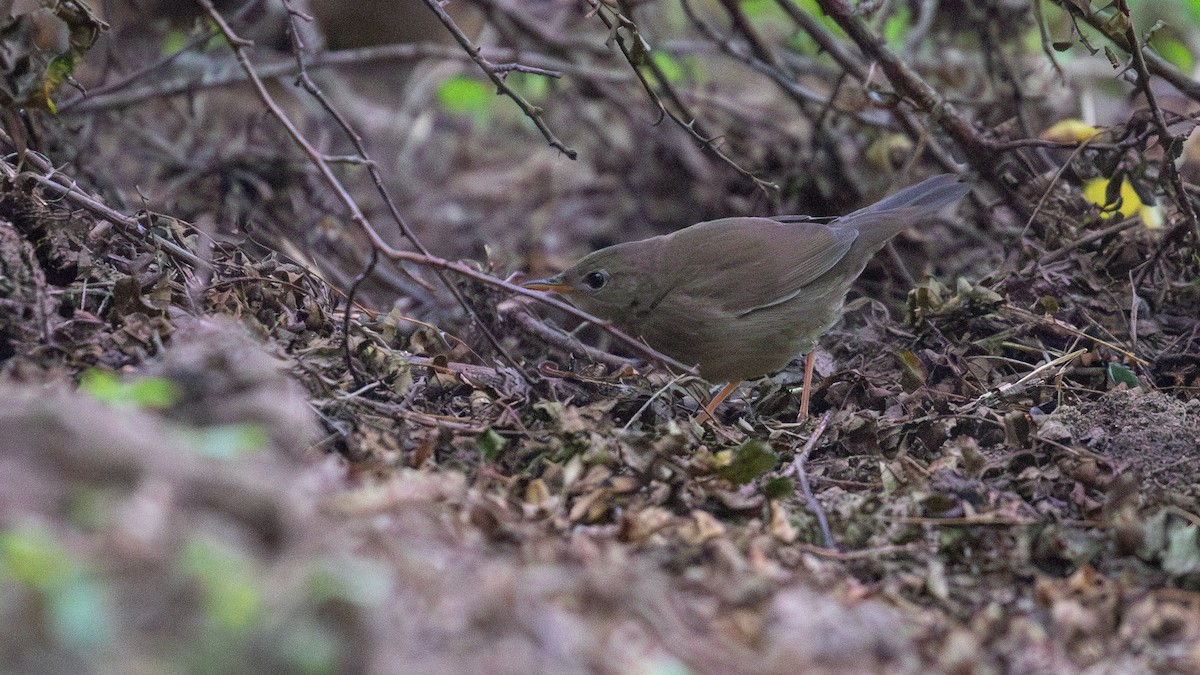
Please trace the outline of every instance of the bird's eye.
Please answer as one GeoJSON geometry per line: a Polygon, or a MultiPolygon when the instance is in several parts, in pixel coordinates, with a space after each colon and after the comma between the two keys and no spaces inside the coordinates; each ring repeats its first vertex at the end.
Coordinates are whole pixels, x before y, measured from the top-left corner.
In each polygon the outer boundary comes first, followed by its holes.
{"type": "Polygon", "coordinates": [[[588,289],[595,291],[601,290],[607,282],[609,277],[608,273],[603,270],[597,270],[589,273],[583,277],[582,282],[588,289]]]}

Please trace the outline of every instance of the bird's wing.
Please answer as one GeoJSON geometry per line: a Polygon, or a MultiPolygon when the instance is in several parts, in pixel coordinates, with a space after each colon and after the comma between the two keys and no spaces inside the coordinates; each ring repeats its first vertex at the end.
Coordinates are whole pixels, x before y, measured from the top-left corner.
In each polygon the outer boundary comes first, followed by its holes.
{"type": "Polygon", "coordinates": [[[789,300],[839,262],[847,253],[858,234],[854,228],[835,228],[816,222],[783,223],[767,218],[738,217],[705,222],[669,235],[662,264],[672,266],[677,272],[670,276],[678,281],[670,292],[685,292],[697,300],[709,300],[731,315],[740,315],[789,300]]]}

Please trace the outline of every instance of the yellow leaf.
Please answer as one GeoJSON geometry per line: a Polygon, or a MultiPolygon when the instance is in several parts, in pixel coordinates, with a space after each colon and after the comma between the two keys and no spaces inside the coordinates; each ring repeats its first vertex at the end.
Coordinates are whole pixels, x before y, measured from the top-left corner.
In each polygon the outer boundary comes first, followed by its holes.
{"type": "Polygon", "coordinates": [[[1119,204],[1106,204],[1107,194],[1110,181],[1104,178],[1098,178],[1088,181],[1083,187],[1083,197],[1089,202],[1101,207],[1101,217],[1107,219],[1119,215],[1124,218],[1137,214],[1144,226],[1150,229],[1161,228],[1164,224],[1165,216],[1161,206],[1143,202],[1128,180],[1124,179],[1120,189],[1120,197],[1119,204]]]}
{"type": "Polygon", "coordinates": [[[1068,143],[1072,142],[1079,143],[1089,140],[1104,130],[1090,125],[1078,119],[1066,119],[1055,123],[1040,134],[1039,138],[1045,140],[1068,143]]]}
{"type": "Polygon", "coordinates": [[[1143,204],[1128,180],[1124,179],[1120,189],[1120,198],[1116,204],[1107,204],[1107,191],[1111,180],[1104,178],[1096,178],[1085,183],[1083,190],[1083,197],[1089,202],[1101,207],[1101,217],[1106,218],[1111,218],[1119,214],[1122,218],[1134,215],[1143,204]]]}

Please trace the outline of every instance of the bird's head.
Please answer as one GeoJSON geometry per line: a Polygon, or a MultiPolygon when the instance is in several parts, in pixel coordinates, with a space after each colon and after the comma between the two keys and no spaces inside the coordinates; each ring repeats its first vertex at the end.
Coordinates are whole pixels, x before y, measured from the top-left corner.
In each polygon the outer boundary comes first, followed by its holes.
{"type": "Polygon", "coordinates": [[[618,321],[644,310],[657,296],[652,278],[644,265],[651,263],[648,254],[652,246],[648,240],[615,245],[592,253],[558,274],[547,278],[528,281],[521,284],[525,288],[559,293],[577,307],[602,319],[618,321]]]}

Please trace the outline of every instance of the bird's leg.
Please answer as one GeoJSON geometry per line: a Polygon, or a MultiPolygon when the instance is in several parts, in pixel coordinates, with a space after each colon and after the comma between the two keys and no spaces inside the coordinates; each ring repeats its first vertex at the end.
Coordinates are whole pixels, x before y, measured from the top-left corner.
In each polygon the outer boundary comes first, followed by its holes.
{"type": "Polygon", "coordinates": [[[809,412],[809,405],[811,393],[811,388],[812,378],[815,362],[815,350],[810,352],[806,355],[805,362],[805,369],[801,395],[801,400],[800,409],[797,421],[801,421],[807,419],[809,412]]]}
{"type": "Polygon", "coordinates": [[[702,410],[702,414],[697,417],[705,416],[710,420],[716,423],[714,412],[717,406],[736,390],[741,380],[729,382],[718,394],[716,394],[711,400],[702,410]]]}

